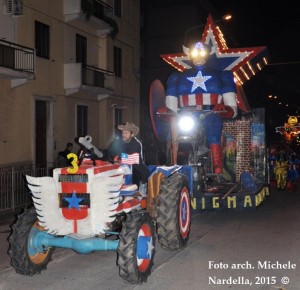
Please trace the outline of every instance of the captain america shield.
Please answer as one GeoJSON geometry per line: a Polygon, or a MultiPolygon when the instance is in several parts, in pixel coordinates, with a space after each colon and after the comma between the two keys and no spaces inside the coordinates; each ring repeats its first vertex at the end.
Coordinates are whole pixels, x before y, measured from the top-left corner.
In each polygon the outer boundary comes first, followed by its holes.
{"type": "Polygon", "coordinates": [[[184,239],[188,236],[190,228],[191,219],[190,200],[188,189],[185,187],[184,187],[181,192],[180,198],[179,215],[179,222],[180,232],[182,236],[184,239]]]}

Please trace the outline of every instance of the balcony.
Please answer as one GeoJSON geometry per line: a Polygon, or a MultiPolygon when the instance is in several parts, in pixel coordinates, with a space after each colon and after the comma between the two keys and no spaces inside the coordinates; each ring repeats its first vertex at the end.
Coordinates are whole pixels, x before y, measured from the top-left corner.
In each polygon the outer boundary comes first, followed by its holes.
{"type": "Polygon", "coordinates": [[[35,51],[34,49],[12,43],[4,40],[0,40],[0,78],[4,78],[18,81],[19,80],[30,80],[35,78],[35,51]]]}
{"type": "Polygon", "coordinates": [[[88,25],[93,28],[97,31],[97,36],[110,33],[114,28],[113,12],[113,8],[105,3],[99,0],[93,0],[92,6],[88,5],[88,1],[84,0],[64,0],[64,22],[77,22],[82,23],[88,25]]]}
{"type": "Polygon", "coordinates": [[[78,92],[82,91],[86,94],[90,95],[98,100],[101,100],[105,98],[114,93],[115,85],[115,76],[113,72],[112,72],[95,67],[86,65],[82,65],[81,63],[69,63],[64,65],[64,87],[66,95],[71,95],[78,92]]]}

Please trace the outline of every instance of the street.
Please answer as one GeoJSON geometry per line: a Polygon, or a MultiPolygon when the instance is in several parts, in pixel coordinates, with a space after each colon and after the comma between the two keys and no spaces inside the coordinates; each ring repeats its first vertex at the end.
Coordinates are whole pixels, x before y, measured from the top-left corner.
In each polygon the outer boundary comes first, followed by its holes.
{"type": "Polygon", "coordinates": [[[46,271],[32,277],[19,275],[10,267],[9,258],[7,254],[8,244],[9,227],[2,226],[0,236],[1,240],[0,285],[0,290],[30,289],[34,290],[43,289],[47,290],[60,289],[123,290],[137,289],[158,290],[173,290],[186,289],[190,290],[229,289],[259,289],[263,290],[280,289],[296,290],[300,288],[300,256],[299,252],[300,238],[300,193],[296,192],[279,191],[272,189],[271,194],[256,210],[247,210],[242,211],[226,209],[221,211],[215,211],[196,213],[193,217],[190,238],[187,248],[179,252],[164,251],[156,242],[156,252],[152,274],[144,285],[133,285],[124,283],[119,276],[116,264],[116,252],[96,252],[82,256],[70,250],[56,250],[46,271]]]}

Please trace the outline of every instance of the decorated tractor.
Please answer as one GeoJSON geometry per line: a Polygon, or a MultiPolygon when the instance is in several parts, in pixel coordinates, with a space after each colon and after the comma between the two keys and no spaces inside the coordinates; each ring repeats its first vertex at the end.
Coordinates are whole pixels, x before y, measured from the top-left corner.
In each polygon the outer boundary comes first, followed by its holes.
{"type": "Polygon", "coordinates": [[[155,251],[155,241],[157,236],[162,248],[170,250],[180,250],[186,246],[189,236],[191,220],[190,199],[187,177],[181,173],[181,166],[159,167],[151,167],[152,173],[148,181],[148,196],[142,195],[135,184],[132,184],[132,165],[120,163],[114,164],[101,160],[103,154],[93,145],[91,136],[79,137],[79,142],[83,147],[84,151],[77,160],[77,155],[70,153],[67,158],[73,158],[72,166],[54,169],[52,177],[38,177],[26,176],[27,184],[32,195],[33,207],[25,210],[18,218],[16,222],[12,227],[12,233],[9,239],[10,243],[9,254],[11,258],[11,264],[15,269],[17,273],[31,276],[45,270],[56,248],[62,248],[71,249],[80,254],[85,254],[95,251],[117,251],[117,262],[120,276],[127,282],[135,284],[145,282],[151,273],[155,251]]]}

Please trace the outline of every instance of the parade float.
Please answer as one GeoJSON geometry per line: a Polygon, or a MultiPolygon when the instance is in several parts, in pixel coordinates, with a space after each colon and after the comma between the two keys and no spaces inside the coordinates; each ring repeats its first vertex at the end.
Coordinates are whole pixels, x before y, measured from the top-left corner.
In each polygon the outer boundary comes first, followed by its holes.
{"type": "Polygon", "coordinates": [[[284,141],[289,144],[294,143],[299,143],[300,141],[300,125],[298,121],[298,117],[296,116],[289,116],[287,122],[285,122],[283,126],[280,126],[275,128],[277,133],[280,133],[283,137],[284,141]]]}
{"type": "Polygon", "coordinates": [[[254,209],[260,205],[269,194],[267,169],[264,115],[264,109],[251,110],[243,89],[243,83],[250,79],[268,63],[267,47],[229,48],[221,31],[215,24],[211,16],[208,17],[202,36],[189,47],[183,46],[183,52],[160,55],[162,59],[177,70],[170,75],[165,85],[159,80],[155,80],[151,83],[149,96],[151,121],[155,135],[158,140],[166,143],[168,158],[171,165],[180,164],[190,178],[189,186],[191,195],[192,210],[198,211],[216,209],[254,209]]]}

